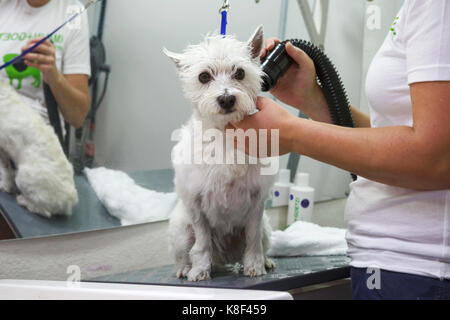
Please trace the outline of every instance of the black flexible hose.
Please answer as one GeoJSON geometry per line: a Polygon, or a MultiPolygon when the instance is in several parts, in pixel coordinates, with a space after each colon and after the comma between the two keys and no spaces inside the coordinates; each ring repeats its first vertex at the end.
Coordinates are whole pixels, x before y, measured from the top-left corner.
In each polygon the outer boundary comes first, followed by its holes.
{"type": "Polygon", "coordinates": [[[293,62],[285,50],[285,44],[289,42],[306,53],[313,61],[315,65],[318,81],[322,88],[327,101],[331,118],[334,124],[341,126],[354,127],[354,125],[347,94],[340,77],[333,64],[321,49],[310,42],[303,40],[294,39],[287,40],[279,44],[270,52],[266,56],[262,63],[262,68],[265,73],[264,81],[262,91],[268,91],[275,86],[279,78],[283,76],[293,62]]]}
{"type": "Polygon", "coordinates": [[[350,127],[354,127],[354,124],[347,94],[340,77],[334,65],[321,49],[308,41],[300,40],[289,40],[293,45],[303,50],[314,62],[318,79],[328,103],[329,110],[333,123],[340,126],[350,127]]]}
{"type": "MultiPolygon", "coordinates": [[[[262,91],[268,91],[274,88],[279,78],[286,73],[293,61],[287,53],[285,47],[286,43],[289,42],[302,50],[313,60],[317,74],[318,82],[322,88],[327,102],[332,122],[336,125],[347,127],[354,127],[353,119],[347,94],[340,77],[334,65],[324,52],[315,45],[308,41],[295,39],[291,39],[278,44],[273,50],[267,53],[266,57],[262,61],[261,67],[265,74],[263,81],[262,91]]],[[[352,174],[353,179],[356,180],[356,175],[352,174]]]]}

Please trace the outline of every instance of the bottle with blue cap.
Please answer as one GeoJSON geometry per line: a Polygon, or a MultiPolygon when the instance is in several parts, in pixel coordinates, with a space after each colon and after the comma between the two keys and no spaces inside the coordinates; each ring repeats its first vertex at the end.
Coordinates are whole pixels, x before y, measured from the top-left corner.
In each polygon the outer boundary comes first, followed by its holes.
{"type": "Polygon", "coordinates": [[[298,173],[296,177],[295,185],[290,188],[289,203],[287,222],[289,226],[298,221],[312,222],[312,216],[314,208],[314,197],[315,189],[309,186],[309,174],[305,173],[298,173]]]}
{"type": "Polygon", "coordinates": [[[281,169],[278,174],[278,180],[275,184],[271,191],[272,207],[287,207],[289,203],[290,188],[295,184],[290,182],[290,177],[291,171],[287,169],[281,169]]]}

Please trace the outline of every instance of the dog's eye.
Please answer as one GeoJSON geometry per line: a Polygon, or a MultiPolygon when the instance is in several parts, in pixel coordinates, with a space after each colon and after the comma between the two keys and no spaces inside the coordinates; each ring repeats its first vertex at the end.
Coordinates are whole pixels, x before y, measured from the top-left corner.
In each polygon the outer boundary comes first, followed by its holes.
{"type": "Polygon", "coordinates": [[[211,76],[208,72],[204,72],[199,75],[199,81],[203,84],[205,84],[211,81],[212,77],[211,76]]]}
{"type": "Polygon", "coordinates": [[[245,72],[242,68],[238,68],[234,76],[235,79],[240,81],[244,79],[245,77],[245,72]]]}

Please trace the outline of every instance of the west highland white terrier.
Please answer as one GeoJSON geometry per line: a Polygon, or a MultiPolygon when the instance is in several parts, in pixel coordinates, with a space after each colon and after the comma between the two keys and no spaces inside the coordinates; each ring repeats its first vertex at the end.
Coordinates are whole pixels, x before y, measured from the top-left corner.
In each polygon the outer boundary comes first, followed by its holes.
{"type": "Polygon", "coordinates": [[[195,281],[210,279],[212,267],[220,269],[227,264],[243,264],[245,275],[253,277],[266,274],[266,269],[274,268],[275,264],[266,254],[270,245],[271,228],[264,214],[264,205],[274,181],[274,176],[261,175],[261,164],[227,164],[218,164],[210,161],[215,155],[217,144],[225,146],[225,153],[235,153],[234,146],[224,143],[226,139],[225,129],[228,123],[242,121],[244,117],[257,111],[255,102],[260,91],[262,73],[259,62],[259,55],[263,45],[263,30],[260,26],[247,43],[241,42],[230,36],[210,35],[200,44],[187,47],[180,55],[164,49],[164,53],[174,61],[183,84],[185,95],[194,104],[194,112],[188,123],[183,128],[180,140],[174,148],[172,155],[173,159],[189,159],[197,154],[195,146],[201,146],[203,155],[200,162],[174,161],[175,177],[175,188],[180,200],[170,220],[169,233],[171,249],[175,257],[177,277],[195,281]],[[203,136],[195,135],[199,125],[203,131],[212,129],[223,133],[223,139],[205,140],[203,136]]]}
{"type": "Polygon", "coordinates": [[[0,191],[9,193],[13,193],[17,187],[20,193],[17,197],[17,202],[30,211],[46,217],[54,215],[70,215],[73,206],[77,203],[78,199],[73,177],[73,169],[66,157],[52,127],[46,124],[39,114],[23,102],[18,93],[0,76],[0,191]],[[16,170],[11,166],[11,161],[15,164],[16,170]]]}

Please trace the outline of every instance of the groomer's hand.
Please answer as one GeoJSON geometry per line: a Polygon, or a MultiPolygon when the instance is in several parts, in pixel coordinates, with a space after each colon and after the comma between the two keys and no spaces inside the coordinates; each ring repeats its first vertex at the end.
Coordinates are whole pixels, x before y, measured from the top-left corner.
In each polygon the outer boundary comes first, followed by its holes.
{"type": "MultiPolygon", "coordinates": [[[[295,62],[283,77],[279,79],[277,84],[271,92],[275,97],[281,101],[302,111],[311,117],[320,120],[327,120],[321,118],[329,116],[326,100],[321,89],[316,80],[316,72],[314,63],[310,57],[302,50],[294,46],[288,42],[286,46],[286,51],[295,62]]],[[[269,38],[266,42],[261,54],[261,58],[265,57],[268,51],[272,50],[281,41],[275,38],[269,38]]]]}
{"type": "Polygon", "coordinates": [[[261,129],[267,129],[267,143],[263,145],[267,147],[266,153],[262,153],[260,149],[258,149],[258,155],[251,154],[249,147],[249,138],[247,137],[245,145],[245,149],[237,144],[237,136],[235,139],[235,147],[240,150],[245,152],[250,155],[256,157],[261,157],[262,154],[265,156],[277,156],[286,154],[292,151],[292,149],[295,137],[293,136],[291,128],[298,124],[295,122],[299,119],[294,116],[281,106],[271,99],[259,97],[256,104],[259,110],[256,114],[247,117],[242,121],[238,123],[230,123],[226,128],[230,130],[234,130],[236,135],[236,130],[242,129],[241,133],[250,130],[256,130],[256,135],[258,139],[257,146],[260,146],[261,140],[261,129]],[[278,130],[279,139],[275,142],[278,143],[278,150],[271,144],[272,136],[275,132],[272,130],[278,130]]]}
{"type": "MultiPolygon", "coordinates": [[[[25,64],[31,67],[39,69],[42,73],[44,82],[51,85],[51,84],[59,79],[62,75],[58,70],[56,66],[55,49],[52,43],[48,40],[47,40],[24,57],[25,64]]],[[[43,38],[41,37],[30,40],[22,49],[22,52],[26,50],[35,44],[43,38]]]]}

